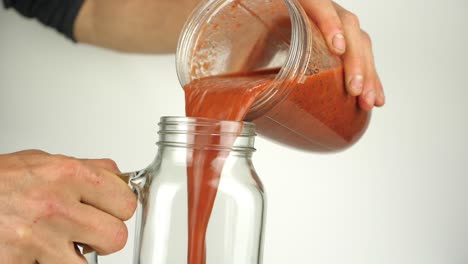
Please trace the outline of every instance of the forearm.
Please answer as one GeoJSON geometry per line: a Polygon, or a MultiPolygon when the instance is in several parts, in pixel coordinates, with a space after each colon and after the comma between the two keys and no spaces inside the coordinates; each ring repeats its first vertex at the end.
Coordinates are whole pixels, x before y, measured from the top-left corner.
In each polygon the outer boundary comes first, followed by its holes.
{"type": "Polygon", "coordinates": [[[74,34],[77,41],[80,42],[126,52],[153,53],[167,53],[174,52],[180,31],[189,14],[201,0],[85,0],[76,20],[74,27],[74,34]]]}

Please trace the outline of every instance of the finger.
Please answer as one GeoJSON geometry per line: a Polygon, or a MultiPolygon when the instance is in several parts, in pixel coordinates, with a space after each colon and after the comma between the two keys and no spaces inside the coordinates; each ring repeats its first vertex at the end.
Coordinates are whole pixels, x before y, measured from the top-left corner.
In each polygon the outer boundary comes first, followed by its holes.
{"type": "MultiPolygon", "coordinates": [[[[48,200],[38,200],[34,208],[40,211],[40,214],[35,214],[33,223],[34,228],[31,233],[35,235],[30,240],[31,249],[28,253],[33,254],[37,263],[87,263],[85,262],[80,262],[81,256],[74,253],[74,247],[69,242],[70,231],[75,230],[76,225],[72,223],[82,218],[77,209],[77,205],[83,205],[75,200],[72,196],[60,196],[55,192],[57,196],[48,200]],[[64,262],[52,262],[58,259],[64,262]],[[71,247],[68,251],[66,247],[71,247]]],[[[25,251],[21,254],[25,255],[25,251]]]]}
{"type": "Polygon", "coordinates": [[[84,160],[84,161],[97,167],[101,167],[106,169],[116,174],[123,181],[128,184],[129,180],[129,178],[128,174],[122,173],[115,162],[113,160],[109,159],[91,159],[87,160],[84,160]]]}
{"type": "MultiPolygon", "coordinates": [[[[383,106],[385,103],[385,97],[382,84],[377,72],[375,65],[375,60],[372,48],[372,43],[370,38],[368,34],[364,31],[362,31],[363,40],[364,44],[364,53],[366,61],[366,75],[368,75],[369,87],[365,89],[368,90],[373,89],[375,92],[375,100],[374,102],[375,106],[383,106]]],[[[371,104],[370,100],[368,103],[371,104]]]]}
{"type": "Polygon", "coordinates": [[[29,264],[34,263],[35,257],[29,252],[23,252],[25,251],[17,248],[6,247],[3,243],[0,249],[0,258],[1,262],[0,263],[4,263],[25,264],[29,264]]]}
{"type": "Polygon", "coordinates": [[[344,30],[345,37],[347,41],[347,49],[343,56],[343,65],[345,74],[346,86],[348,93],[354,96],[357,96],[361,94],[363,90],[364,80],[367,77],[364,75],[365,69],[365,65],[364,48],[362,38],[362,33],[357,18],[349,12],[337,4],[334,4],[336,10],[342,21],[344,30]]]}
{"type": "Polygon", "coordinates": [[[383,89],[379,78],[375,68],[374,58],[372,50],[372,46],[370,38],[366,32],[362,31],[363,45],[364,51],[365,65],[366,71],[364,85],[362,95],[359,101],[362,109],[369,110],[375,105],[380,106],[384,104],[385,99],[383,93],[383,89]]]}
{"type": "Polygon", "coordinates": [[[77,213],[75,218],[70,221],[68,229],[70,233],[70,240],[77,243],[87,245],[93,248],[101,255],[105,255],[119,251],[125,246],[128,236],[128,231],[124,222],[114,217],[91,206],[84,204],[77,205],[79,213],[77,213]]]}
{"type": "Polygon", "coordinates": [[[108,213],[122,220],[128,220],[133,214],[136,208],[136,197],[127,184],[120,179],[117,175],[105,169],[89,165],[91,172],[84,176],[84,180],[80,182],[78,187],[80,195],[81,202],[88,204],[108,213]]]}
{"type": "Polygon", "coordinates": [[[318,27],[326,40],[328,46],[331,51],[338,55],[342,54],[347,50],[347,46],[341,21],[331,1],[329,0],[299,0],[302,6],[311,19],[318,27]]]}
{"type": "Polygon", "coordinates": [[[64,240],[63,241],[51,239],[52,236],[48,236],[48,243],[44,243],[44,245],[40,252],[40,253],[36,259],[36,263],[53,264],[61,264],[65,263],[76,264],[87,264],[86,260],[79,254],[76,253],[73,243],[68,242],[64,240]]]}

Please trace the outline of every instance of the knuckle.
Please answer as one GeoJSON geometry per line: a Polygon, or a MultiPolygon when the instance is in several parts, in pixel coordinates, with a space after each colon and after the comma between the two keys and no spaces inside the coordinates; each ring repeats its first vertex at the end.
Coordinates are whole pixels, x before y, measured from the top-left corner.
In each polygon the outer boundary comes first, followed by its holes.
{"type": "Polygon", "coordinates": [[[362,30],[361,31],[362,39],[366,45],[370,46],[368,47],[372,46],[372,41],[370,36],[366,31],[362,30]]]}
{"type": "Polygon", "coordinates": [[[15,232],[20,240],[31,240],[32,234],[32,228],[26,225],[19,225],[18,227],[17,225],[15,232]]]}
{"type": "Polygon", "coordinates": [[[80,160],[68,157],[62,157],[64,158],[59,158],[58,170],[56,174],[57,180],[63,183],[69,184],[71,180],[72,181],[76,181],[80,182],[87,179],[89,180],[96,181],[94,173],[80,160]]]}
{"type": "Polygon", "coordinates": [[[13,236],[10,240],[9,243],[10,244],[17,248],[24,249],[30,248],[32,245],[34,240],[33,237],[32,227],[30,225],[18,223],[19,224],[13,225],[12,232],[13,236]]]}
{"type": "Polygon", "coordinates": [[[56,154],[52,155],[52,157],[58,160],[64,160],[71,159],[71,157],[61,154],[56,154]]]}
{"type": "Polygon", "coordinates": [[[26,190],[25,189],[21,195],[20,193],[20,199],[22,200],[22,204],[20,204],[28,209],[32,209],[36,208],[36,207],[35,203],[40,200],[43,200],[45,195],[49,192],[43,187],[33,187],[35,188],[30,188],[26,190]]]}
{"type": "Polygon", "coordinates": [[[358,16],[351,12],[346,12],[342,14],[342,21],[347,24],[356,27],[360,27],[360,22],[358,16]]]}
{"type": "Polygon", "coordinates": [[[39,154],[48,154],[48,153],[41,150],[35,149],[29,149],[31,150],[26,150],[18,152],[18,154],[34,155],[39,154]]]}
{"type": "Polygon", "coordinates": [[[351,69],[352,70],[347,72],[345,69],[345,73],[351,73],[351,71],[356,71],[354,70],[360,71],[364,70],[365,60],[364,61],[362,46],[358,49],[350,50],[345,56],[344,64],[347,69],[351,69]]]}
{"type": "Polygon", "coordinates": [[[43,251],[45,243],[38,233],[41,233],[41,230],[36,228],[28,221],[24,221],[17,219],[13,219],[15,220],[7,224],[8,232],[1,232],[0,247],[0,263],[25,263],[24,261],[31,256],[31,252],[39,252],[43,251]],[[5,249],[5,245],[7,250],[11,253],[11,257],[16,257],[18,261],[14,262],[2,262],[6,260],[2,254],[2,249],[5,249]],[[24,262],[18,262],[21,258],[24,262]]]}
{"type": "Polygon", "coordinates": [[[77,160],[72,158],[60,157],[59,160],[61,162],[60,169],[60,174],[63,175],[70,176],[74,176],[78,175],[79,171],[80,171],[82,166],[81,162],[77,160]]]}
{"type": "Polygon", "coordinates": [[[117,165],[115,161],[111,159],[107,158],[101,160],[103,161],[103,162],[110,167],[117,169],[118,166],[117,165]]]}
{"type": "Polygon", "coordinates": [[[332,35],[336,34],[336,29],[338,29],[341,31],[343,28],[342,22],[338,19],[339,20],[333,20],[329,19],[331,20],[319,21],[316,22],[316,23],[320,30],[321,31],[322,31],[324,35],[332,35]]]}
{"type": "Polygon", "coordinates": [[[61,200],[55,197],[51,196],[40,202],[40,205],[38,209],[38,219],[49,219],[55,217],[63,217],[67,216],[67,211],[66,207],[61,200]]]}
{"type": "Polygon", "coordinates": [[[119,173],[120,171],[117,164],[114,160],[106,158],[104,159],[101,160],[101,161],[105,168],[115,173],[119,173]]]}

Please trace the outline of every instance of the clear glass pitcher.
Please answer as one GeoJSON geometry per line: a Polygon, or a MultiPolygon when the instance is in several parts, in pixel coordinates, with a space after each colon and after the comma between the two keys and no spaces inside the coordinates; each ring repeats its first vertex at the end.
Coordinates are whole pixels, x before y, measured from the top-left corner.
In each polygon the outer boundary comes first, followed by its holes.
{"type": "MultiPolygon", "coordinates": [[[[315,24],[311,21],[297,0],[205,0],[192,14],[184,27],[176,53],[176,63],[179,80],[184,87],[194,81],[215,76],[258,76],[263,72],[273,73],[271,81],[258,97],[244,119],[255,123],[259,134],[284,144],[306,151],[330,152],[344,150],[356,142],[366,130],[371,114],[359,108],[355,97],[351,96],[346,92],[341,59],[330,52],[322,35],[315,24]]],[[[233,83],[243,83],[232,77],[233,83]]]]}
{"type": "MultiPolygon", "coordinates": [[[[133,264],[258,264],[262,262],[263,229],[265,210],[265,196],[262,184],[254,169],[251,158],[254,151],[254,124],[245,122],[221,121],[203,118],[171,117],[162,117],[159,124],[158,152],[153,162],[146,168],[140,171],[123,175],[138,196],[138,201],[133,264]]],[[[96,253],[85,255],[89,263],[94,264],[98,262],[96,253]]]]}

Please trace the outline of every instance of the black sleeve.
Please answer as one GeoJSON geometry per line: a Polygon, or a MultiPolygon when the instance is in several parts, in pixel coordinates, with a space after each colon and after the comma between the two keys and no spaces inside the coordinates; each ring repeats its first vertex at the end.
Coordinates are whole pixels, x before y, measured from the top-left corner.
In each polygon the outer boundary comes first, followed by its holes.
{"type": "Polygon", "coordinates": [[[83,3],[83,0],[3,0],[5,8],[14,8],[22,15],[29,18],[35,18],[45,25],[54,28],[59,32],[63,34],[70,39],[75,41],[73,29],[74,23],[80,9],[83,3]]]}

